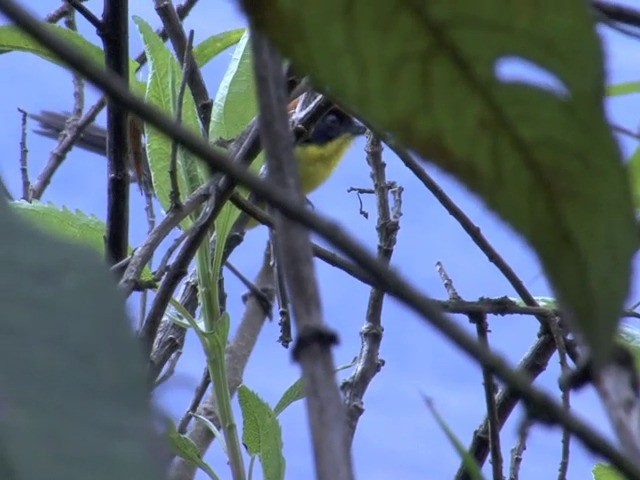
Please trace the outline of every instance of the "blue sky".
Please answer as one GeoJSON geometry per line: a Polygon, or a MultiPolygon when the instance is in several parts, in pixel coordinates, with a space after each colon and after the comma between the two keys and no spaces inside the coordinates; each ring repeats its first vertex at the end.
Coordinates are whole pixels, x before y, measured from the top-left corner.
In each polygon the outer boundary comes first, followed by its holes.
{"type": "MultiPolygon", "coordinates": [[[[448,345],[444,338],[396,301],[387,298],[383,315],[385,330],[381,353],[387,364],[372,383],[365,398],[366,411],[360,422],[354,445],[354,460],[358,478],[381,480],[390,478],[417,479],[451,478],[460,460],[423,405],[421,394],[426,393],[466,445],[485,411],[481,373],[462,353],[448,345]]],[[[385,152],[388,178],[405,187],[403,214],[393,265],[435,299],[446,297],[434,265],[441,260],[462,296],[471,300],[483,296],[515,295],[512,289],[445,211],[389,152],[385,152]]],[[[4,152],[0,174],[14,195],[20,195],[19,156],[20,118],[17,107],[36,112],[43,109],[64,112],[72,107],[70,74],[26,53],[0,56],[0,89],[5,95],[0,105],[0,151],[4,152]]],[[[350,186],[369,187],[370,181],[363,151],[364,140],[358,141],[330,181],[310,198],[318,210],[338,221],[373,250],[376,244],[374,202],[365,197],[365,208],[372,213],[368,221],[358,214],[358,198],[346,192],[350,186]]],[[[334,351],[337,365],[348,363],[359,351],[359,335],[367,305],[368,289],[339,271],[318,262],[318,275],[326,321],[339,332],[341,343],[334,351]]],[[[443,187],[476,223],[536,296],[551,294],[534,255],[515,234],[454,180],[429,166],[443,187]]],[[[104,218],[106,205],[106,167],[102,157],[73,150],[55,177],[44,199],[57,205],[80,209],[104,218]]],[[[299,368],[290,360],[290,353],[277,344],[278,325],[268,324],[245,374],[245,383],[273,405],[288,386],[299,377],[299,368]]],[[[310,442],[303,402],[297,404],[281,415],[289,478],[311,478],[313,469],[310,442]]],[[[174,416],[181,416],[200,377],[204,363],[198,342],[191,336],[175,378],[159,392],[162,406],[174,416]]],[[[559,429],[535,426],[523,462],[521,479],[555,478],[560,457],[559,429]]],[[[524,355],[536,336],[537,321],[524,317],[491,317],[491,344],[514,363],[524,355]]],[[[608,31],[604,34],[609,82],[638,80],[640,68],[640,42],[608,31]]],[[[196,31],[196,43],[217,32],[243,26],[243,19],[232,1],[201,2],[186,23],[196,31]]],[[[233,256],[233,263],[250,277],[257,271],[267,233],[255,229],[233,256]]],[[[638,96],[609,100],[608,109],[611,121],[633,130],[637,129],[638,96]]],[[[590,390],[573,395],[574,410],[608,431],[607,422],[598,400],[590,390]]],[[[32,180],[43,167],[54,142],[29,134],[29,163],[32,180]]],[[[132,190],[131,244],[136,245],[145,237],[146,228],[141,199],[135,186],[132,190]]],[[[574,441],[569,478],[588,478],[595,459],[574,441]]],[[[227,51],[205,68],[204,73],[212,97],[233,50],[227,51]]],[[[231,276],[227,281],[232,322],[243,312],[240,296],[245,289],[231,276]]],[[[132,2],[131,14],[139,15],[155,26],[160,25],[150,2],[132,2]]],[[[544,78],[519,64],[506,65],[504,74],[537,81],[544,78]]],[[[551,391],[556,386],[558,370],[556,356],[549,369],[537,382],[551,391]]],[[[507,424],[503,441],[506,461],[520,416],[517,412],[507,424]]],[[[32,0],[23,2],[42,16],[59,3],[32,0]]],[[[215,444],[207,458],[227,478],[220,449],[215,444]]],[[[141,42],[132,23],[131,44],[134,55],[141,51],[141,42]]],[[[81,31],[99,44],[91,28],[79,18],[81,31]]],[[[86,105],[91,106],[99,95],[89,86],[86,105]]],[[[91,0],[85,5],[100,14],[101,2],[91,0]]],[[[621,145],[627,155],[635,145],[627,139],[621,145]]],[[[630,298],[639,298],[637,287],[630,298]]],[[[457,319],[466,326],[466,318],[457,319]]]]}

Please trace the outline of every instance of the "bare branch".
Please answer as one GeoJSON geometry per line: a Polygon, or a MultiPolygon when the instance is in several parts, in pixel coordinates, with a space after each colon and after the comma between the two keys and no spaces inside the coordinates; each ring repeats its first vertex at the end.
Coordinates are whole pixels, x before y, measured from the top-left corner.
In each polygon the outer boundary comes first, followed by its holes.
{"type": "MultiPolygon", "coordinates": [[[[373,287],[370,292],[365,323],[360,333],[361,341],[361,346],[352,375],[342,383],[341,388],[347,410],[347,423],[349,443],[353,442],[358,421],[364,411],[364,395],[373,378],[380,371],[385,361],[379,358],[379,351],[384,329],[381,320],[384,297],[385,292],[373,287]]],[[[391,182],[386,181],[386,165],[382,157],[382,143],[369,131],[366,147],[367,159],[371,172],[371,176],[377,201],[377,209],[378,257],[380,261],[389,264],[396,243],[401,214],[401,198],[402,188],[391,182]],[[394,206],[390,206],[389,197],[391,191],[395,199],[394,206]]]]}
{"type": "Polygon", "coordinates": [[[211,116],[213,102],[208,93],[206,85],[203,79],[201,71],[197,65],[186,36],[178,13],[170,0],[154,0],[155,8],[161,20],[177,56],[180,60],[185,71],[185,77],[195,101],[202,126],[204,132],[208,132],[211,116]],[[190,64],[189,68],[185,67],[190,64]]]}
{"type": "Polygon", "coordinates": [[[26,111],[19,109],[18,110],[21,114],[21,129],[20,152],[20,169],[22,181],[22,199],[25,200],[30,201],[31,197],[31,184],[29,179],[28,164],[27,128],[27,119],[28,115],[26,111]]]}
{"type": "MultiPolygon", "coordinates": [[[[489,431],[489,441],[491,457],[491,465],[494,480],[503,480],[503,461],[501,449],[500,432],[500,424],[497,411],[496,396],[496,385],[491,371],[486,368],[482,368],[485,397],[485,401],[487,408],[487,416],[489,431]]],[[[476,330],[479,342],[489,349],[488,331],[489,331],[486,315],[482,314],[471,314],[468,319],[476,325],[476,330]]]]}
{"type": "MultiPolygon", "coordinates": [[[[129,116],[127,107],[109,98],[107,104],[107,133],[108,193],[105,243],[107,260],[111,263],[116,263],[128,255],[129,215],[129,201],[130,181],[128,165],[129,151],[129,116]]],[[[99,32],[104,46],[106,68],[120,79],[124,84],[129,85],[128,20],[128,2],[124,0],[105,0],[103,19],[99,32]]]]}
{"type": "MultiPolygon", "coordinates": [[[[301,364],[305,387],[307,408],[313,441],[316,475],[319,480],[349,480],[354,479],[350,451],[346,434],[346,415],[337,384],[331,348],[337,341],[336,335],[323,322],[311,247],[308,230],[303,226],[284,217],[278,213],[276,217],[276,248],[278,265],[284,274],[298,332],[292,358],[301,364]]],[[[287,108],[286,83],[280,56],[263,35],[254,30],[252,34],[254,65],[260,110],[259,119],[261,138],[267,157],[268,177],[272,184],[286,192],[293,202],[303,205],[305,200],[300,190],[299,179],[293,149],[294,143],[290,129],[287,108]]]]}
{"type": "Polygon", "coordinates": [[[618,22],[635,27],[640,27],[640,10],[624,5],[597,0],[593,0],[592,4],[596,11],[611,21],[618,22]]]}
{"type": "Polygon", "coordinates": [[[530,428],[532,423],[529,419],[525,418],[520,425],[518,433],[518,439],[516,444],[511,451],[511,462],[509,474],[509,480],[518,480],[520,468],[523,458],[523,454],[526,449],[526,444],[530,428]]]}
{"type": "Polygon", "coordinates": [[[95,15],[86,6],[81,3],[81,0],[65,0],[74,9],[92,25],[100,35],[103,26],[103,22],[95,15]]]}

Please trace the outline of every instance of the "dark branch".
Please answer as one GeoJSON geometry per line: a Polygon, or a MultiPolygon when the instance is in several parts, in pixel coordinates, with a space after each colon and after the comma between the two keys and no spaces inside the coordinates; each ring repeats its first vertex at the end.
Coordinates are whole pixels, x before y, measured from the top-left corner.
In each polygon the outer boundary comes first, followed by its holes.
{"type": "MultiPolygon", "coordinates": [[[[111,99],[107,100],[107,148],[108,170],[108,199],[106,225],[106,256],[109,263],[116,263],[126,257],[128,252],[129,214],[129,199],[130,181],[128,165],[129,153],[129,135],[128,108],[117,101],[111,99]]],[[[106,68],[118,76],[126,86],[129,82],[128,23],[128,2],[124,0],[105,0],[102,28],[100,32],[105,52],[106,68]]]]}

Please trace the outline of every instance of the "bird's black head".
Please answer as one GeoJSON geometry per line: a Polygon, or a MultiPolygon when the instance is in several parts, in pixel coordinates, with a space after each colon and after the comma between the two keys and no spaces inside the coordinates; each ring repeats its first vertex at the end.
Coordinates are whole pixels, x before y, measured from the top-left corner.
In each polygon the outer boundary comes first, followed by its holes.
{"type": "Polygon", "coordinates": [[[342,136],[347,135],[354,137],[362,135],[366,132],[366,128],[352,117],[342,110],[336,107],[332,107],[321,119],[309,135],[302,143],[305,144],[324,145],[342,136]]]}

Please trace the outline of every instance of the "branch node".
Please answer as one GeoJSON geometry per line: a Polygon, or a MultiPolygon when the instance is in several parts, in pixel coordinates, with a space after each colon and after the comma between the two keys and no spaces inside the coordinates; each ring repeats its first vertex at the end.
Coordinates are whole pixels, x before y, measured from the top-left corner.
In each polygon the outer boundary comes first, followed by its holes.
{"type": "Polygon", "coordinates": [[[307,326],[299,333],[292,350],[292,356],[294,361],[298,362],[304,350],[316,346],[323,350],[339,343],[339,337],[334,331],[324,326],[307,326]]]}

